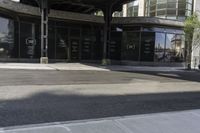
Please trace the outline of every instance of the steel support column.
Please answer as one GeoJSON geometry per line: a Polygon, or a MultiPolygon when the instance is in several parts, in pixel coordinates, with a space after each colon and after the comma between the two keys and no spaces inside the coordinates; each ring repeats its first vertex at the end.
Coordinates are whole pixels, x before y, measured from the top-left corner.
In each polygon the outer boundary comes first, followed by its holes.
{"type": "Polygon", "coordinates": [[[49,11],[48,6],[48,0],[42,0],[40,1],[41,13],[41,56],[40,63],[42,63],[47,64],[48,62],[48,15],[49,11]]]}
{"type": "Polygon", "coordinates": [[[106,65],[109,64],[110,64],[109,55],[109,47],[111,36],[111,29],[112,13],[112,6],[109,5],[103,10],[104,14],[104,19],[105,23],[104,28],[104,37],[103,52],[103,59],[102,64],[106,65]]]}

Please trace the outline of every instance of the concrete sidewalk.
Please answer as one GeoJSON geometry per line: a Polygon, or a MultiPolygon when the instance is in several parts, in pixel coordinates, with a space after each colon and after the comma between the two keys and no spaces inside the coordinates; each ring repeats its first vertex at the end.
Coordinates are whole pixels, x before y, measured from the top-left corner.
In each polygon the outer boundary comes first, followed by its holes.
{"type": "Polygon", "coordinates": [[[55,70],[62,71],[67,70],[67,71],[71,70],[73,71],[77,70],[102,71],[166,71],[164,72],[173,71],[184,71],[184,68],[182,67],[162,67],[144,66],[130,66],[114,65],[104,66],[96,64],[90,64],[72,63],[64,63],[46,64],[45,64],[27,63],[0,63],[0,69],[13,69],[30,70],[55,70]]]}
{"type": "Polygon", "coordinates": [[[200,125],[199,127],[200,119],[200,110],[191,110],[189,111],[172,112],[166,113],[150,114],[130,116],[110,118],[93,120],[78,121],[50,123],[34,125],[23,126],[21,127],[12,127],[4,128],[0,129],[0,133],[200,133],[200,125]]]}

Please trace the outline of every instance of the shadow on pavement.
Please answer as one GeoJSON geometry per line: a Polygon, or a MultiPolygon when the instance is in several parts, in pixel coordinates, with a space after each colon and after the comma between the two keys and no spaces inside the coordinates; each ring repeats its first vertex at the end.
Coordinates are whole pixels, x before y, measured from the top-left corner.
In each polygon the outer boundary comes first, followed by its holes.
{"type": "MultiPolygon", "coordinates": [[[[132,70],[134,71],[123,70],[125,71],[117,70],[116,70],[115,65],[113,69],[113,67],[108,65],[109,66],[104,66],[96,64],[82,63],[85,65],[96,67],[101,67],[99,68],[104,67],[106,69],[110,70],[114,72],[123,72],[135,74],[140,74],[146,76],[144,75],[149,76],[154,76],[168,79],[172,79],[183,80],[187,81],[200,82],[200,71],[191,70],[190,72],[190,70],[180,69],[180,71],[170,71],[172,72],[164,70],[165,69],[168,67],[163,67],[163,68],[163,72],[162,70],[156,71],[156,66],[154,67],[149,67],[151,68],[155,68],[155,71],[141,71],[143,70],[139,71],[135,70],[137,71],[132,70]]],[[[121,67],[125,67],[127,66],[123,66],[121,67]]],[[[162,68],[162,67],[158,67],[158,68],[162,68]]],[[[118,66],[120,66],[119,64],[118,66]]],[[[139,67],[138,65],[137,67],[139,67]]],[[[168,68],[170,68],[169,66],[168,68]]],[[[133,67],[134,69],[134,66],[133,67]]],[[[148,67],[147,68],[148,70],[148,67]]]]}
{"type": "MultiPolygon", "coordinates": [[[[146,75],[159,77],[162,78],[171,79],[175,79],[185,81],[200,82],[200,73],[198,72],[193,71],[189,71],[175,72],[176,71],[170,72],[160,72],[162,71],[158,72],[157,71],[151,72],[145,71],[135,72],[125,71],[128,73],[138,74],[142,74],[146,75]]],[[[124,70],[123,72],[125,72],[124,70]]]]}
{"type": "Polygon", "coordinates": [[[152,94],[130,95],[113,95],[115,96],[107,95],[98,95],[94,96],[84,95],[77,95],[71,94],[65,95],[61,93],[47,92],[43,92],[27,97],[23,99],[0,100],[0,126],[2,127],[18,125],[42,123],[63,121],[78,120],[99,118],[120,116],[131,115],[152,113],[165,112],[185,110],[196,109],[200,109],[200,92],[170,93],[152,94]]]}

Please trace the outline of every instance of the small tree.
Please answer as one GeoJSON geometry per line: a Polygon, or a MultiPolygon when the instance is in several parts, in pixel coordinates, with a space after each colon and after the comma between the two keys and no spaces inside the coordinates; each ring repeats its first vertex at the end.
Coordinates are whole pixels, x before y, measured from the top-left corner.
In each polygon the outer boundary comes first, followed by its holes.
{"type": "MultiPolygon", "coordinates": [[[[191,16],[186,18],[188,19],[186,19],[184,25],[184,29],[186,42],[186,61],[189,65],[191,62],[191,55],[193,50],[192,48],[192,44],[197,41],[200,39],[198,37],[194,39],[194,35],[195,31],[199,31],[197,30],[200,29],[200,21],[199,21],[197,13],[195,13],[191,16]],[[197,39],[198,39],[198,40],[194,40],[197,39]]],[[[198,33],[196,32],[197,37],[198,36],[200,35],[197,35],[198,34],[200,34],[200,33],[198,33]]]]}

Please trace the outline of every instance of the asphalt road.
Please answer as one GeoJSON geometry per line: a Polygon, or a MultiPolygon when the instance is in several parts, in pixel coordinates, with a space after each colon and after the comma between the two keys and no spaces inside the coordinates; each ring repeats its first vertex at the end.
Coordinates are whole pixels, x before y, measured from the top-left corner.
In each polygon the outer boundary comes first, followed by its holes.
{"type": "Polygon", "coordinates": [[[113,84],[120,83],[124,84],[127,83],[133,83],[138,82],[138,80],[160,81],[161,82],[176,82],[195,81],[200,82],[200,72],[146,72],[128,72],[106,71],[61,71],[33,70],[12,70],[0,69],[0,86],[21,85],[59,85],[80,84],[113,84]]]}
{"type": "MultiPolygon", "coordinates": [[[[105,87],[113,91],[115,91],[114,85],[119,84],[123,86],[127,86],[127,84],[143,83],[146,88],[148,88],[149,83],[159,82],[161,85],[160,89],[162,89],[162,85],[171,84],[169,85],[180,84],[180,91],[181,89],[181,85],[185,83],[197,83],[192,87],[200,88],[200,72],[120,72],[114,71],[110,72],[106,71],[55,71],[17,70],[10,70],[0,69],[0,127],[12,126],[17,125],[32,124],[61,121],[78,120],[98,118],[119,116],[141,114],[163,112],[194,109],[200,109],[200,91],[183,92],[173,93],[162,93],[138,94],[136,95],[124,93],[120,88],[116,88],[117,92],[114,93],[106,92],[105,87]],[[80,86],[84,85],[87,89],[87,85],[93,85],[90,90],[83,93],[80,93],[85,89],[80,86]],[[77,87],[69,87],[69,85],[80,85],[77,87]],[[102,92],[99,94],[94,91],[102,92]]],[[[134,93],[134,88],[130,89],[134,93]]]]}

